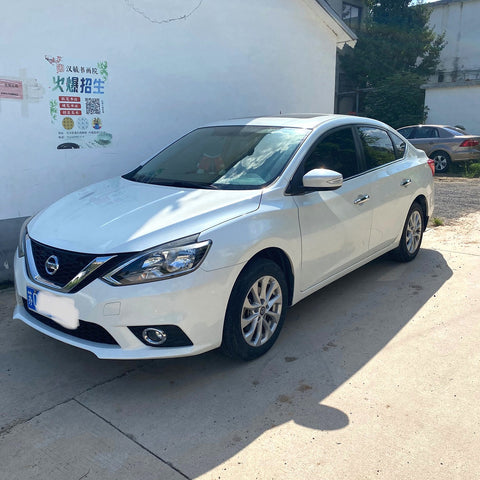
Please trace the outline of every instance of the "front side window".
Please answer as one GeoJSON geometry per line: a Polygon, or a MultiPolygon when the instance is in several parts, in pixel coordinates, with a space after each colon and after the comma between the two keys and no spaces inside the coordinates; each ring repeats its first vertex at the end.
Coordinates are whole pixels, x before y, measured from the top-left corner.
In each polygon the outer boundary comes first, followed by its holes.
{"type": "Polygon", "coordinates": [[[413,138],[413,134],[415,129],[415,127],[406,127],[398,129],[398,132],[406,138],[409,139],[413,138]]]}
{"type": "Polygon", "coordinates": [[[358,127],[358,129],[364,152],[367,170],[381,166],[391,162],[396,159],[395,151],[391,139],[386,131],[373,127],[358,127]]]}
{"type": "Polygon", "coordinates": [[[437,128],[431,127],[418,127],[415,133],[415,137],[413,138],[438,138],[439,134],[437,128]]]}
{"type": "Polygon", "coordinates": [[[279,176],[301,144],[310,132],[308,129],[296,128],[252,126],[225,126],[200,128],[186,135],[159,153],[143,166],[124,176],[126,179],[143,183],[192,188],[245,189],[261,188],[272,182],[279,176]]]}
{"type": "Polygon", "coordinates": [[[352,129],[349,127],[336,130],[322,138],[309,155],[305,162],[304,172],[306,173],[313,169],[322,168],[332,170],[341,173],[345,179],[350,177],[359,173],[355,144],[352,129]]]}

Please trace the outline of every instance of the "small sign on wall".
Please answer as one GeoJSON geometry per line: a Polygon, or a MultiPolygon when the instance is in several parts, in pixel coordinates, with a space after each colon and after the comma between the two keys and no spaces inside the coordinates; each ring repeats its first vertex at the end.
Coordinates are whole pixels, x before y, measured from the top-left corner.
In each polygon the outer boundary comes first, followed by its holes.
{"type": "Polygon", "coordinates": [[[0,98],[5,98],[16,99],[23,100],[23,85],[21,81],[8,79],[0,79],[0,98]]]}
{"type": "Polygon", "coordinates": [[[44,56],[49,65],[49,80],[48,84],[49,94],[50,119],[57,132],[57,149],[97,148],[110,146],[112,142],[112,134],[107,131],[108,127],[107,105],[105,100],[108,89],[108,66],[107,61],[96,61],[92,62],[76,61],[60,56],[44,56]]]}

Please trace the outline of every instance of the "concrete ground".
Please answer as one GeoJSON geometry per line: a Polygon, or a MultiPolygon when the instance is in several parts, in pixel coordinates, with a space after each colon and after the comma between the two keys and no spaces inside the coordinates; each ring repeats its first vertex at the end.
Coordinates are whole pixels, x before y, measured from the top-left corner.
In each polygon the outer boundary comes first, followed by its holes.
{"type": "Polygon", "coordinates": [[[192,358],[163,361],[127,362],[100,361],[91,354],[55,341],[11,319],[14,297],[12,288],[0,292],[0,480],[161,479],[373,479],[478,479],[480,474],[480,352],[480,213],[472,213],[453,225],[427,230],[419,257],[410,264],[397,264],[384,257],[332,284],[289,310],[285,327],[275,347],[267,355],[252,363],[236,363],[215,352],[192,358]]]}

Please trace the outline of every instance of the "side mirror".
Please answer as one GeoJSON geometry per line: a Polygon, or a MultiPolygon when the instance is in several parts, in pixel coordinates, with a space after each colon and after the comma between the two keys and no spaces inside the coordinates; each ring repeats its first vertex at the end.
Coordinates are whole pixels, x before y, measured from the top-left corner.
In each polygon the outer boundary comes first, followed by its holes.
{"type": "Polygon", "coordinates": [[[308,190],[320,191],[325,190],[333,190],[337,189],[341,187],[343,183],[343,177],[341,173],[332,170],[324,169],[314,169],[304,174],[302,181],[304,187],[308,190]]]}

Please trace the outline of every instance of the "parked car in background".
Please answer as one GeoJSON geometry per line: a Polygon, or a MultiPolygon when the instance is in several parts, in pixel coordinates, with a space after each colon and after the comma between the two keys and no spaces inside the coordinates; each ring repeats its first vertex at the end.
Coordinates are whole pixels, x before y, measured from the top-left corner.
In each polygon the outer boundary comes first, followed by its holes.
{"type": "Polygon", "coordinates": [[[425,151],[428,157],[434,160],[436,173],[442,173],[447,172],[452,162],[476,161],[480,161],[480,136],[467,134],[464,130],[456,127],[441,125],[416,125],[399,128],[398,131],[416,147],[425,151]]]}
{"type": "Polygon", "coordinates": [[[420,248],[424,229],[433,210],[433,162],[384,123],[360,117],[328,115],[307,115],[241,119],[212,124],[192,131],[131,172],[72,193],[36,215],[22,229],[15,261],[16,308],[13,317],[54,338],[90,351],[100,358],[119,359],[161,358],[195,355],[219,347],[228,355],[247,360],[263,355],[273,344],[281,331],[287,307],[362,265],[390,251],[400,262],[414,260],[420,248]]]}

